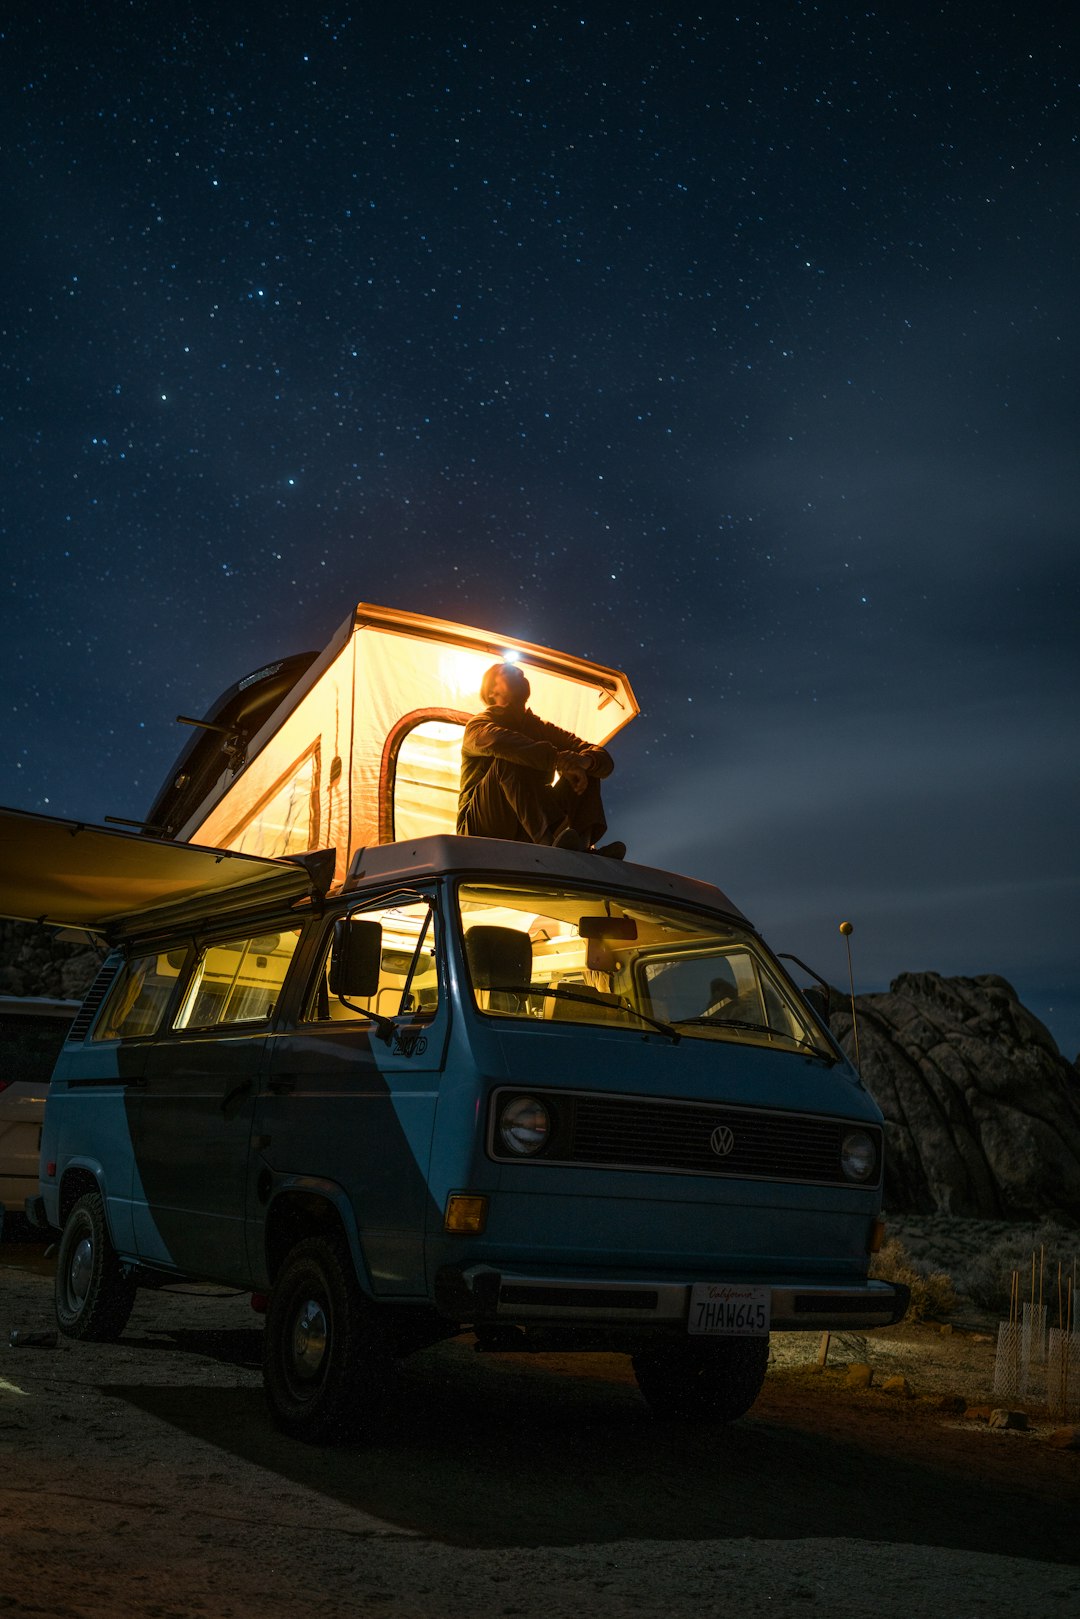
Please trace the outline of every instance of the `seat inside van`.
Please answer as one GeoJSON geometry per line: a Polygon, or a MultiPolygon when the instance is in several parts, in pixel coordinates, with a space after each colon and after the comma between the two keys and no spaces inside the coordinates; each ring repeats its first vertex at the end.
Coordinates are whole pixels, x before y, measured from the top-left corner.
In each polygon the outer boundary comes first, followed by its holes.
{"type": "Polygon", "coordinates": [[[466,953],[478,1003],[481,1007],[494,1011],[517,1011],[531,981],[532,965],[532,944],[528,934],[518,929],[489,925],[476,925],[468,930],[465,936],[466,953]],[[507,992],[507,986],[521,984],[521,994],[507,992]]]}

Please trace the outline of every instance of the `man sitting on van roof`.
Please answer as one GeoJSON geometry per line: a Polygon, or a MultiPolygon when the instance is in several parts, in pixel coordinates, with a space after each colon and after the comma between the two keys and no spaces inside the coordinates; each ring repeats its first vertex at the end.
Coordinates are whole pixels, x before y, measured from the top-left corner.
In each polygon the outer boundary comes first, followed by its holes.
{"type": "Polygon", "coordinates": [[[502,662],[486,670],[479,693],[486,707],[466,724],[463,742],[457,830],[461,834],[529,842],[623,858],[626,848],[621,842],[594,847],[607,828],[599,785],[615,768],[609,752],[539,718],[527,706],[531,685],[516,664],[502,662]],[[560,781],[551,785],[556,770],[560,781]]]}

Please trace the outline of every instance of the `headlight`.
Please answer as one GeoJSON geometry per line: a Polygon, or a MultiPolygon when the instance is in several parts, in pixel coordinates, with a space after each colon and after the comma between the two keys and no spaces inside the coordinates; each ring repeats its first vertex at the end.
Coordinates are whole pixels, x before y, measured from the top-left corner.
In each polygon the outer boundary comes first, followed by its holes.
{"type": "Polygon", "coordinates": [[[519,1155],[533,1155],[542,1150],[547,1141],[550,1129],[550,1121],[548,1112],[541,1102],[531,1096],[514,1097],[504,1105],[500,1114],[498,1128],[501,1141],[508,1150],[519,1155]]]}
{"type": "Polygon", "coordinates": [[[849,1180],[864,1182],[870,1181],[875,1177],[877,1166],[877,1154],[874,1140],[870,1134],[863,1130],[852,1130],[845,1134],[841,1143],[840,1159],[843,1172],[849,1180]]]}

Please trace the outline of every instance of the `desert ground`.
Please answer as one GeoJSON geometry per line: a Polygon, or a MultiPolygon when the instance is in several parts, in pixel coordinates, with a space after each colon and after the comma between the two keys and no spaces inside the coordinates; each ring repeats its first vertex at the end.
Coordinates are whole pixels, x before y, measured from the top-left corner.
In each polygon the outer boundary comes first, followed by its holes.
{"type": "Polygon", "coordinates": [[[960,1300],[952,1320],[831,1338],[823,1369],[818,1335],[776,1335],[765,1390],[747,1417],[719,1431],[654,1421],[621,1357],[479,1355],[466,1335],[404,1364],[377,1443],[317,1450],[287,1440],[269,1424],[260,1387],[261,1323],[245,1296],[212,1287],[142,1292],[125,1335],[116,1344],[9,1347],[9,1334],[52,1328],[52,1255],[27,1239],[0,1243],[0,1613],[63,1619],[271,1619],[300,1610],[388,1619],[717,1614],[939,1615],[1063,1616],[1080,1610],[1080,1452],[1036,1397],[1007,1402],[1029,1418],[1025,1430],[992,1428],[995,1323],[960,1300]]]}

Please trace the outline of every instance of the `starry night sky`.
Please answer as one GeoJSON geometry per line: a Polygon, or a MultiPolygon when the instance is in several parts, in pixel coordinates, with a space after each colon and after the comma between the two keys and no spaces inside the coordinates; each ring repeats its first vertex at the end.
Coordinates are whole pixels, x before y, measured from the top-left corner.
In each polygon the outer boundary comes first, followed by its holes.
{"type": "Polygon", "coordinates": [[[839,919],[852,918],[857,987],[878,989],[903,970],[1004,974],[1072,1056],[1080,1046],[1077,817],[1078,581],[1078,51],[1059,5],[522,5],[270,6],[56,1],[5,8],[0,45],[4,253],[0,257],[0,518],[6,583],[0,654],[6,720],[0,803],[66,816],[142,818],[188,734],[173,715],[202,712],[234,680],[286,652],[319,649],[359,599],[439,615],[625,667],[644,711],[617,743],[608,818],[635,858],[719,882],[771,939],[846,983],[839,919]]]}

